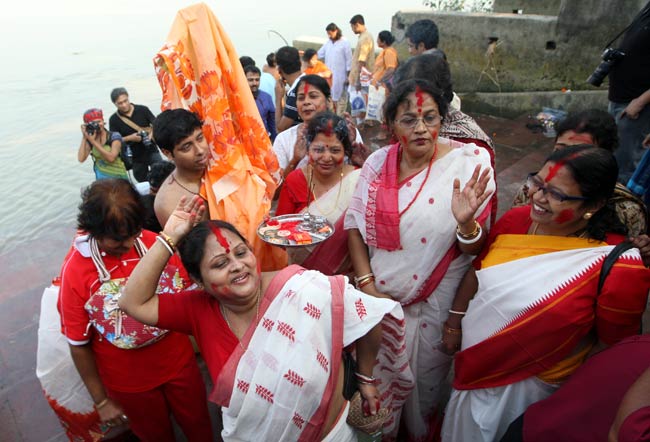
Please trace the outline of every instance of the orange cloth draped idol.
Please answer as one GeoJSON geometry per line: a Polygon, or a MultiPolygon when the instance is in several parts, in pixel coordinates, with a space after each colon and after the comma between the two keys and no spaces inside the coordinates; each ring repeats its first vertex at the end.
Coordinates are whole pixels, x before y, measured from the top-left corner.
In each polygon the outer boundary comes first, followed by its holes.
{"type": "Polygon", "coordinates": [[[270,209],[272,198],[280,178],[280,169],[268,136],[233,45],[223,28],[206,4],[200,3],[179,11],[164,45],[153,60],[163,95],[161,109],[185,108],[198,114],[204,123],[203,132],[211,147],[211,156],[204,178],[201,192],[208,202],[210,218],[224,220],[236,226],[251,243],[263,271],[276,270],[286,266],[287,260],[284,250],[273,247],[261,241],[256,234],[256,228],[270,209]]]}

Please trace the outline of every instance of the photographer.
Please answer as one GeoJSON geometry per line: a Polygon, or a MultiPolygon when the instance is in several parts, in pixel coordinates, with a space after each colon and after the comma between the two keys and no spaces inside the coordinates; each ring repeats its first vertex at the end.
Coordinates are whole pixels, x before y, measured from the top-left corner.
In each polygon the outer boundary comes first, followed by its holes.
{"type": "Polygon", "coordinates": [[[103,113],[101,109],[93,108],[86,111],[83,116],[84,124],[81,125],[82,136],[78,154],[78,161],[82,163],[90,156],[93,159],[95,176],[97,180],[109,178],[121,178],[128,179],[127,171],[120,155],[122,147],[122,138],[120,134],[106,130],[104,124],[103,113]]]}
{"type": "Polygon", "coordinates": [[[650,76],[650,2],[648,2],[625,31],[624,36],[618,49],[619,52],[609,56],[605,53],[604,60],[592,77],[605,66],[603,77],[607,74],[606,69],[610,58],[609,85],[609,113],[615,117],[618,128],[619,147],[615,154],[619,167],[619,181],[625,185],[634,172],[644,153],[643,140],[650,131],[650,76]]]}
{"type": "Polygon", "coordinates": [[[130,102],[127,90],[121,87],[111,90],[111,100],[118,109],[109,119],[110,130],[118,132],[122,135],[124,142],[130,146],[132,154],[132,167],[134,178],[139,182],[146,181],[150,165],[163,160],[156,145],[151,139],[152,125],[155,117],[148,107],[141,105],[135,105],[130,102]]]}

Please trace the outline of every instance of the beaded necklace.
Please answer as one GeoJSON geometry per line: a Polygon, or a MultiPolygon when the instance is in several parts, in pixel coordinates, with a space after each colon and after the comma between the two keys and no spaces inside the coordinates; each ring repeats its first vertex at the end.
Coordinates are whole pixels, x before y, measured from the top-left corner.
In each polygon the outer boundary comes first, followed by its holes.
{"type": "MultiPolygon", "coordinates": [[[[436,156],[437,150],[437,142],[433,154],[429,162],[427,167],[427,171],[424,179],[412,200],[409,203],[403,210],[399,212],[399,217],[401,218],[403,214],[407,212],[418,198],[421,192],[429,177],[432,166],[436,156]]],[[[401,163],[402,154],[402,150],[401,145],[398,156],[398,168],[400,167],[401,163]]]]}

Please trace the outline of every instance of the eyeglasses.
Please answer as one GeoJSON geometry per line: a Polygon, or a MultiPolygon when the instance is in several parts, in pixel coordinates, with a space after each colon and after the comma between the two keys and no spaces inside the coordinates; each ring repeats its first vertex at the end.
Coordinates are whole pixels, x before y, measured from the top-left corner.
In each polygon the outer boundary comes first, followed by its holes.
{"type": "Polygon", "coordinates": [[[339,145],[331,145],[331,146],[323,144],[312,144],[308,147],[310,151],[316,154],[324,154],[326,150],[333,155],[337,155],[343,153],[343,147],[339,145]]]}
{"type": "Polygon", "coordinates": [[[581,196],[570,196],[563,193],[555,189],[548,187],[544,185],[544,181],[537,175],[537,172],[533,172],[527,175],[527,184],[528,188],[533,190],[533,194],[541,190],[544,195],[557,202],[572,201],[585,201],[589,199],[581,196]]]}
{"type": "Polygon", "coordinates": [[[397,123],[404,128],[411,129],[416,128],[419,122],[422,121],[426,127],[434,127],[440,123],[441,119],[440,115],[434,114],[429,114],[422,117],[418,117],[406,116],[398,120],[397,123]]]}

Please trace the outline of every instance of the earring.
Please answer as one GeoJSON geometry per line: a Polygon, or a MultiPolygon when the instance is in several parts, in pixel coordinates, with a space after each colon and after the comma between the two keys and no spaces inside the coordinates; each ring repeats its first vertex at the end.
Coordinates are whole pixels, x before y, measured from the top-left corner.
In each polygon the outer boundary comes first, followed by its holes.
{"type": "Polygon", "coordinates": [[[590,212],[586,212],[583,216],[583,219],[588,220],[594,215],[590,212]]]}

